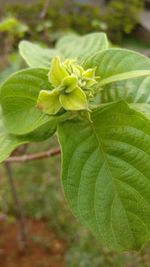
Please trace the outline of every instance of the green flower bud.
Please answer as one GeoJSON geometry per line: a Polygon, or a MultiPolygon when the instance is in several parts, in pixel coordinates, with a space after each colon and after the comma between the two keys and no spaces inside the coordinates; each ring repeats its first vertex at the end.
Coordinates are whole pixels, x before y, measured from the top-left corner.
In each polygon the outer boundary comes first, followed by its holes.
{"type": "Polygon", "coordinates": [[[50,114],[56,114],[62,107],[65,110],[77,111],[80,110],[88,110],[88,98],[93,96],[93,86],[97,83],[95,79],[95,69],[91,69],[85,70],[81,66],[77,64],[75,60],[70,59],[66,60],[62,63],[59,57],[55,57],[52,61],[51,67],[48,76],[49,81],[53,88],[51,91],[45,90],[40,91],[39,96],[37,102],[37,107],[45,113],[50,114]],[[88,89],[90,92],[87,93],[88,89]]]}

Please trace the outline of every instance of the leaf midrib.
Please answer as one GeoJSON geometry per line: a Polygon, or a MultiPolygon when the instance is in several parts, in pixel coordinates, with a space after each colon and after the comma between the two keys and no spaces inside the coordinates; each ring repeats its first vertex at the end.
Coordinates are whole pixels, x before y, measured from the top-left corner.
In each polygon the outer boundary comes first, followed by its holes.
{"type": "MultiPolygon", "coordinates": [[[[114,179],[110,170],[109,164],[107,160],[107,158],[105,154],[105,152],[101,143],[102,142],[98,135],[97,134],[95,127],[94,129],[94,124],[90,122],[89,123],[91,128],[95,136],[98,143],[98,148],[99,146],[100,154],[102,152],[104,160],[104,163],[107,165],[108,169],[107,167],[107,172],[109,172],[109,175],[112,179],[111,178],[112,182],[112,183],[114,187],[116,194],[118,197],[125,212],[127,221],[128,222],[128,226],[130,230],[130,233],[132,237],[133,242],[135,241],[134,238],[131,228],[129,223],[126,209],[125,209],[123,204],[121,200],[119,194],[118,196],[118,191],[116,190],[116,186],[114,181],[115,177],[114,179]]],[[[110,220],[110,222],[113,234],[114,234],[114,237],[117,243],[117,244],[121,245],[119,241],[118,241],[114,230],[111,222],[113,220],[110,220]]],[[[112,202],[113,204],[113,202],[115,198],[114,198],[112,202]]],[[[111,206],[111,211],[112,209],[112,204],[111,206]]],[[[112,219],[112,216],[111,217],[112,219]]]]}

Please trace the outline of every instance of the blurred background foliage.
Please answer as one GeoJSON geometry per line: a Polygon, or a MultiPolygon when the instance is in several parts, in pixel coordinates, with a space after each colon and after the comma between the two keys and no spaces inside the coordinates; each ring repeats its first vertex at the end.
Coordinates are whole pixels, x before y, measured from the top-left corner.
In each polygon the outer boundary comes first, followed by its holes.
{"type": "MultiPolygon", "coordinates": [[[[140,23],[140,15],[143,11],[145,7],[144,0],[116,0],[106,1],[96,0],[86,1],[56,0],[44,1],[40,0],[34,1],[7,1],[0,0],[0,83],[12,73],[26,66],[18,54],[17,49],[19,41],[25,39],[41,44],[43,46],[49,46],[53,47],[58,38],[69,32],[74,32],[78,34],[84,34],[95,31],[105,31],[112,43],[117,46],[119,45],[140,51],[148,54],[150,49],[150,42],[142,40],[136,33],[140,23]]],[[[13,175],[15,179],[15,184],[27,218],[33,218],[37,220],[47,220],[50,231],[56,232],[58,237],[64,240],[66,245],[65,258],[65,267],[150,267],[150,247],[148,244],[140,253],[124,253],[118,254],[110,251],[95,240],[89,232],[72,216],[64,198],[61,188],[60,175],[60,156],[44,160],[20,165],[16,164],[13,165],[13,175]]],[[[4,166],[0,165],[0,211],[7,215],[7,223],[10,224],[16,220],[16,213],[7,181],[4,166]]],[[[46,141],[38,145],[34,144],[28,146],[27,153],[32,153],[54,147],[58,144],[55,136],[50,140],[46,141]]]]}
{"type": "Polygon", "coordinates": [[[101,4],[101,0],[97,1],[87,1],[53,0],[49,1],[37,0],[36,3],[31,1],[22,4],[22,1],[14,1],[13,5],[10,1],[5,1],[5,4],[0,4],[0,14],[1,20],[0,31],[3,38],[1,38],[2,42],[8,35],[16,39],[16,40],[12,40],[14,47],[16,43],[17,39],[24,37],[29,39],[33,39],[46,42],[46,43],[51,44],[65,31],[75,31],[81,34],[88,33],[94,31],[106,31],[110,39],[114,42],[121,42],[124,36],[131,33],[135,28],[139,20],[139,14],[144,8],[144,0],[127,0],[125,1],[119,0],[103,1],[103,5],[101,4]]]}
{"type": "Polygon", "coordinates": [[[149,33],[149,38],[147,35],[144,41],[142,41],[142,37],[137,33],[140,26],[140,15],[143,11],[145,7],[145,0],[81,0],[39,0],[35,1],[33,0],[29,1],[7,0],[0,0],[0,57],[1,59],[0,70],[3,70],[3,66],[10,66],[10,62],[7,55],[16,51],[20,40],[25,39],[41,43],[48,46],[53,46],[58,38],[65,34],[67,32],[75,32],[79,34],[84,34],[95,31],[103,31],[107,33],[110,40],[115,44],[129,47],[150,48],[150,30],[149,33]]]}
{"type": "Polygon", "coordinates": [[[108,26],[108,34],[111,39],[115,41],[121,41],[123,37],[123,35],[131,34],[132,32],[135,28],[138,22],[140,13],[144,8],[144,1],[142,0],[126,0],[124,1],[116,0],[110,2],[107,8],[106,15],[105,19],[108,26]]]}

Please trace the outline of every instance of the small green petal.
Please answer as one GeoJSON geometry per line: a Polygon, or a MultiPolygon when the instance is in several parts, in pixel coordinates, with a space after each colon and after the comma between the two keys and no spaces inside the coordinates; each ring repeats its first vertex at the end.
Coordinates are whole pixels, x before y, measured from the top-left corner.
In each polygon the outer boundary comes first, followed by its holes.
{"type": "Polygon", "coordinates": [[[65,68],[66,66],[67,68],[76,63],[76,60],[74,59],[66,59],[63,64],[64,64],[65,68]]]}
{"type": "Polygon", "coordinates": [[[97,84],[97,81],[94,79],[90,79],[86,81],[86,85],[87,87],[91,87],[96,84],[97,84]]]}
{"type": "Polygon", "coordinates": [[[62,85],[66,88],[65,92],[68,93],[72,91],[77,87],[78,81],[77,77],[73,75],[66,77],[63,79],[62,85]]]}
{"type": "Polygon", "coordinates": [[[95,68],[91,68],[93,69],[87,69],[85,72],[84,70],[83,77],[88,78],[94,78],[95,76],[95,68]]]}
{"type": "Polygon", "coordinates": [[[55,57],[52,61],[51,67],[48,75],[49,80],[52,84],[54,87],[59,86],[64,78],[68,76],[68,74],[64,66],[60,61],[60,58],[59,57],[55,57]]]}
{"type": "Polygon", "coordinates": [[[84,72],[84,70],[81,66],[76,64],[76,65],[73,66],[73,72],[78,76],[82,76],[83,72],[84,72]]]}
{"type": "Polygon", "coordinates": [[[65,110],[73,110],[71,111],[79,110],[83,110],[88,109],[88,104],[87,99],[85,94],[80,87],[76,87],[76,89],[71,92],[67,94],[61,94],[59,97],[61,104],[65,110]]]}
{"type": "Polygon", "coordinates": [[[50,91],[48,91],[44,90],[40,91],[39,96],[37,102],[37,107],[42,111],[45,113],[50,115],[55,114],[60,110],[61,106],[59,99],[59,93],[57,89],[50,91]]]}

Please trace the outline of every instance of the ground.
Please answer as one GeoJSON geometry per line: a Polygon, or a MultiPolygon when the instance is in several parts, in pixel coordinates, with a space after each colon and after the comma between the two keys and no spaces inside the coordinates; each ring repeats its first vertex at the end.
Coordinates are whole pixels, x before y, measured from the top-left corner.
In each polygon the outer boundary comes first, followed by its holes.
{"type": "Polygon", "coordinates": [[[18,224],[16,223],[9,225],[4,222],[0,222],[0,266],[7,267],[64,267],[64,259],[65,245],[64,241],[57,237],[55,233],[49,230],[47,222],[42,220],[38,221],[36,220],[28,219],[26,222],[27,239],[27,243],[26,247],[19,241],[18,236],[18,224]]]}

